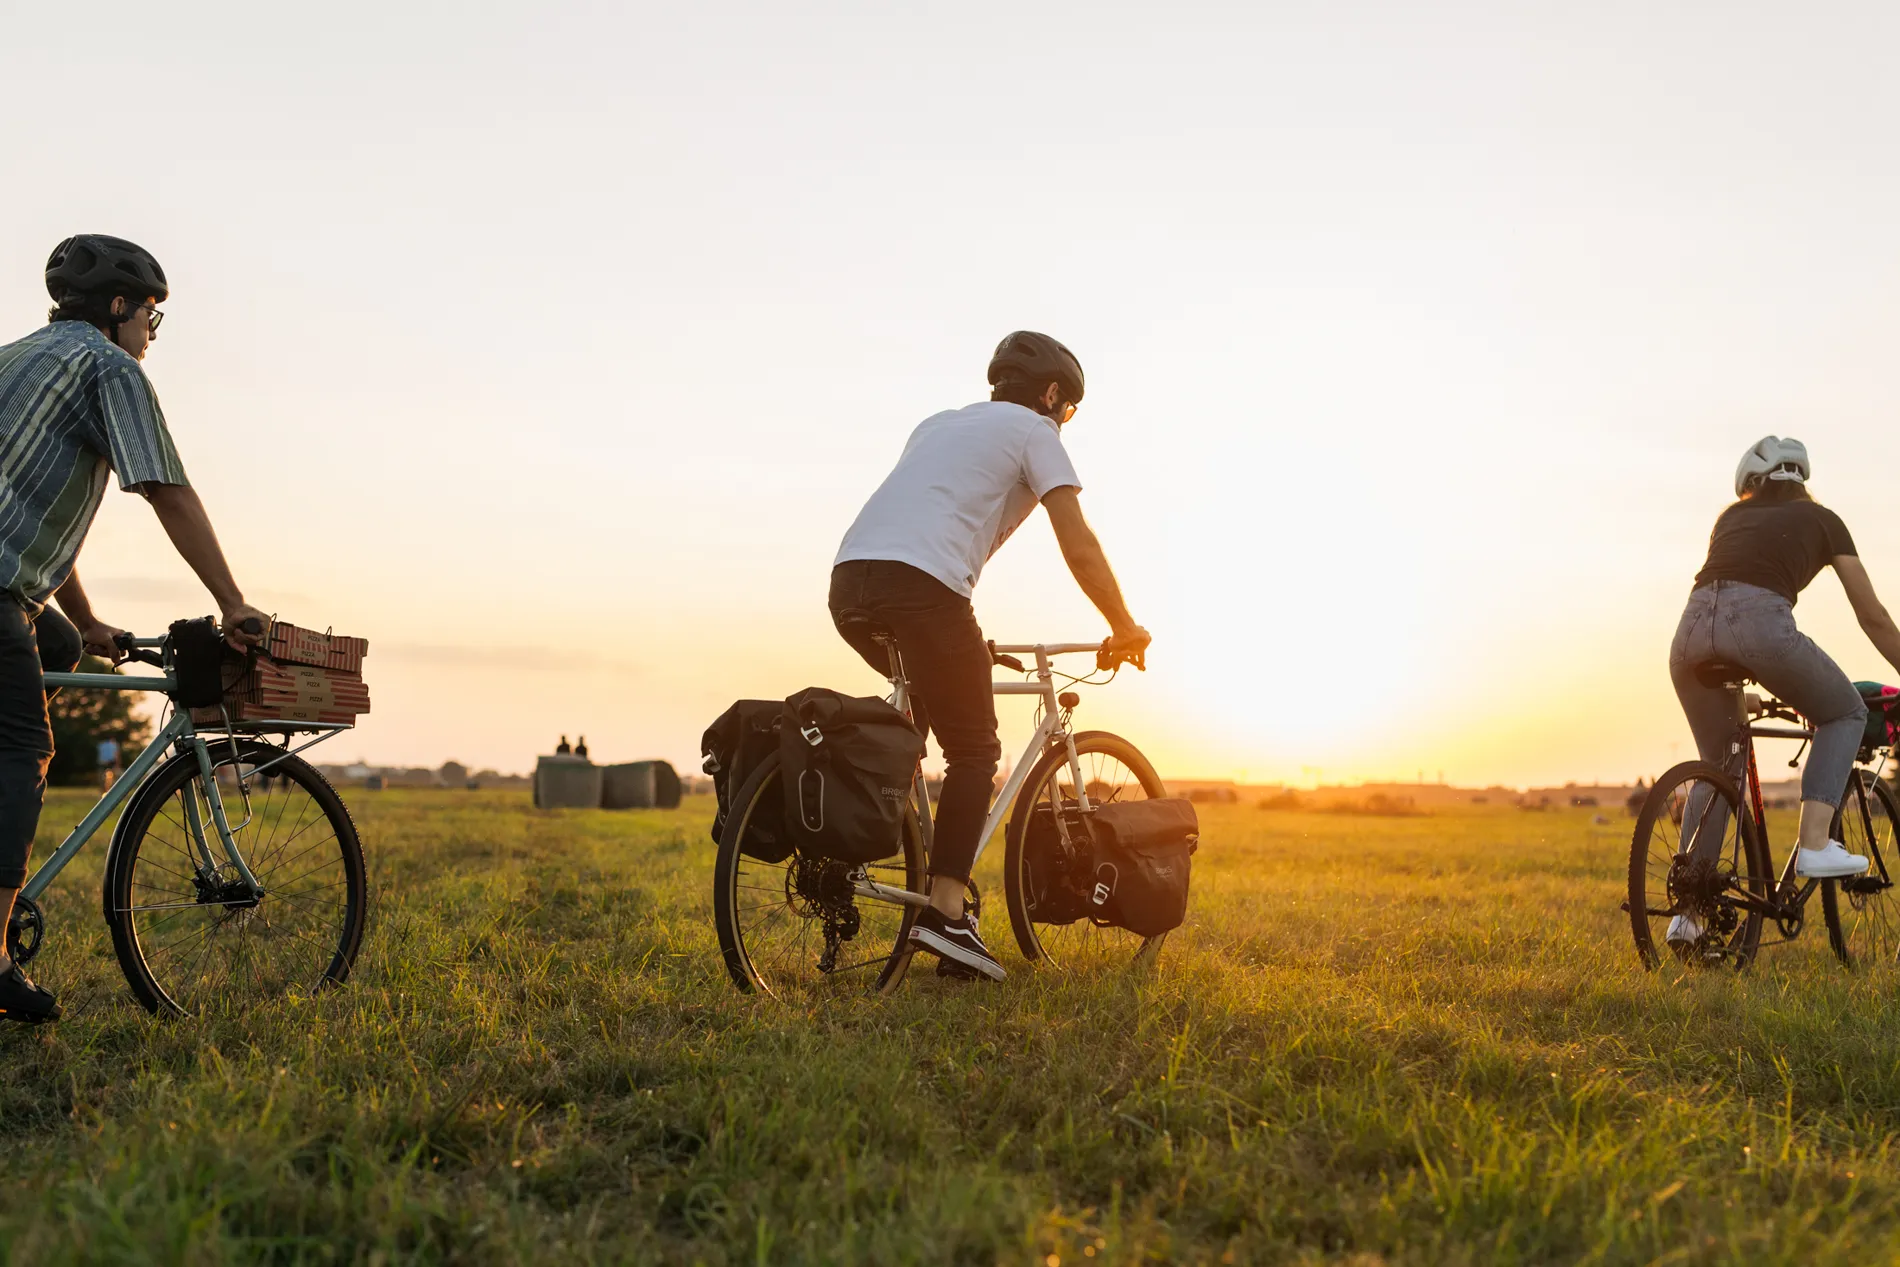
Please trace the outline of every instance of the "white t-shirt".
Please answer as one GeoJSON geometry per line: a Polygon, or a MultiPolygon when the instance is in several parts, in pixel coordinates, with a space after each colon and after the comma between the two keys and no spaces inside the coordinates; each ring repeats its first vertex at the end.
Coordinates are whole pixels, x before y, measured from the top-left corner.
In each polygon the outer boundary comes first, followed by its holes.
{"type": "Polygon", "coordinates": [[[1021,405],[988,400],[928,417],[913,431],[895,468],[870,498],[847,533],[834,563],[858,560],[891,560],[918,567],[961,595],[970,596],[986,561],[1033,511],[1049,490],[1081,484],[1062,445],[1058,424],[1021,405]]]}

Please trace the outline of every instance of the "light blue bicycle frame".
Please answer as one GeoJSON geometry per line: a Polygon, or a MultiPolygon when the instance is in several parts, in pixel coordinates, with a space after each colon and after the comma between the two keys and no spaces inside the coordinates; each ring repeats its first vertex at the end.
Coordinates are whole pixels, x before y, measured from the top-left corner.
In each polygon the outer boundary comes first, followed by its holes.
{"type": "MultiPolygon", "coordinates": [[[[247,809],[246,820],[235,829],[230,825],[217,784],[208,742],[195,729],[188,709],[176,708],[172,717],[59,846],[34,872],[19,891],[27,900],[37,900],[69,862],[174,748],[193,750],[198,764],[204,807],[196,796],[185,797],[186,828],[199,865],[210,873],[220,869],[203,831],[206,808],[222,851],[255,896],[263,892],[237,845],[235,834],[248,823],[249,793],[242,779],[238,787],[247,809]]],[[[48,688],[65,688],[173,692],[178,684],[170,672],[158,676],[79,673],[46,673],[43,680],[48,688]]],[[[297,723],[294,729],[328,732],[252,770],[254,774],[348,727],[336,724],[297,723]]],[[[133,645],[143,648],[160,648],[165,639],[139,639],[133,645]]]]}
{"type": "MultiPolygon", "coordinates": [[[[998,645],[993,649],[1000,654],[1035,656],[1034,681],[992,682],[992,694],[1000,696],[1023,695],[1040,697],[1039,722],[1019,760],[993,802],[985,822],[972,866],[983,854],[1038,760],[1057,738],[1064,744],[1079,810],[1085,813],[1091,809],[1072,733],[1066,725],[1066,710],[1061,708],[1049,657],[1062,654],[1100,651],[1101,643],[998,645]]],[[[915,906],[929,905],[927,895],[873,881],[866,876],[854,882],[854,892],[865,898],[915,906]]],[[[935,838],[927,788],[920,764],[915,779],[914,796],[927,853],[935,838]]],[[[893,656],[891,704],[909,715],[909,684],[898,649],[886,643],[893,656]]],[[[1067,826],[1058,815],[1057,828],[1066,838],[1067,826]]]]}

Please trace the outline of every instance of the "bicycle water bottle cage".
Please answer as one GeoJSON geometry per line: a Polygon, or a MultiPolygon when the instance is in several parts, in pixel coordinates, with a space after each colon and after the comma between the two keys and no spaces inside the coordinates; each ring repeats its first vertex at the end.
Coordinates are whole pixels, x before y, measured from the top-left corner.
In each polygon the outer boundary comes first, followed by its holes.
{"type": "Polygon", "coordinates": [[[822,832],[824,828],[823,771],[808,769],[800,773],[798,785],[798,796],[800,820],[806,831],[814,833],[822,832]],[[814,780],[816,784],[815,791],[812,786],[814,780]]]}

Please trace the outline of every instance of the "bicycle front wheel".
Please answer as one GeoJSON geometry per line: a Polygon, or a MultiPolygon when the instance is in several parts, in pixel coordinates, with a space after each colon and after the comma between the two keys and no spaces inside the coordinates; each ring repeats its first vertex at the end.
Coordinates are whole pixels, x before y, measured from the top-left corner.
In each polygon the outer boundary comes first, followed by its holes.
{"type": "Polygon", "coordinates": [[[150,1011],[190,1016],[212,1006],[238,1006],[290,990],[314,991],[342,983],[351,971],[366,920],[366,884],[360,843],[350,815],[333,788],[314,767],[271,744],[216,739],[210,743],[215,781],[239,852],[259,884],[252,890],[230,859],[210,815],[211,802],[193,752],[172,757],[135,793],[112,843],[103,900],[118,959],[134,995],[150,1011]],[[251,772],[268,762],[268,781],[251,772]]]}
{"type": "Polygon", "coordinates": [[[736,794],[719,842],[714,877],[714,918],[725,964],[737,988],[786,999],[822,989],[857,988],[881,995],[893,992],[904,978],[911,955],[909,933],[918,907],[898,899],[896,893],[922,894],[927,860],[914,807],[906,809],[897,856],[860,866],[809,856],[783,846],[771,848],[772,859],[746,853],[750,827],[762,822],[780,823],[783,813],[779,756],[768,755],[736,794]],[[891,897],[874,896],[875,888],[889,890],[891,897]]]}
{"type": "Polygon", "coordinates": [[[1893,869],[1900,866],[1896,840],[1900,832],[1900,811],[1892,791],[1869,770],[1857,769],[1851,774],[1832,835],[1851,852],[1869,857],[1869,869],[1860,876],[1822,882],[1821,891],[1823,909],[1832,947],[1846,966],[1893,963],[1900,954],[1900,900],[1894,893],[1893,869]]]}
{"type": "Polygon", "coordinates": [[[1687,762],[1670,769],[1652,786],[1639,813],[1629,857],[1627,909],[1637,952],[1646,969],[1660,966],[1665,948],[1686,965],[1705,966],[1723,963],[1740,970],[1751,961],[1759,946],[1763,915],[1744,906],[1742,898],[1769,899],[1774,885],[1760,832],[1730,777],[1714,766],[1703,762],[1687,762]],[[1668,940],[1673,925],[1679,939],[1668,940]]]}
{"type": "MultiPolygon", "coordinates": [[[[1077,793],[1066,747],[1057,743],[1036,763],[1017,797],[1007,831],[1005,870],[1006,899],[1015,937],[1025,958],[1064,970],[1092,965],[1152,961],[1167,934],[1148,937],[1095,923],[1089,916],[1088,894],[1094,883],[1093,869],[1026,847],[1032,817],[1061,814],[1082,833],[1077,793]]],[[[1166,788],[1147,759],[1127,740],[1107,732],[1089,731],[1074,735],[1075,748],[1090,805],[1166,796],[1166,788]]]]}

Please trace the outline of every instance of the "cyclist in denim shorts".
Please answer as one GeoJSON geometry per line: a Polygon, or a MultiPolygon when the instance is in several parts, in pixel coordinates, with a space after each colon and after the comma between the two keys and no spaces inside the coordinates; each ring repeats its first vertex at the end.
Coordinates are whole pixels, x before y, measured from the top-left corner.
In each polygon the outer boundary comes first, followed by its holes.
{"type": "MultiPolygon", "coordinates": [[[[1837,514],[1813,501],[1805,485],[1812,472],[1807,450],[1797,439],[1768,436],[1746,451],[1734,477],[1737,500],[1717,518],[1708,553],[1676,632],[1670,655],[1671,676],[1703,760],[1725,766],[1736,723],[1732,698],[1726,690],[1701,683],[1695,669],[1706,662],[1723,661],[1744,667],[1755,680],[1799,711],[1815,729],[1812,747],[1803,770],[1797,872],[1805,878],[1838,878],[1861,874],[1870,863],[1828,836],[1863,734],[1868,709],[1854,684],[1827,654],[1797,628],[1792,612],[1800,592],[1827,566],[1835,569],[1863,631],[1881,654],[1900,672],[1900,629],[1877,597],[1847,528],[1837,514]]],[[[1704,932],[1697,917],[1687,914],[1674,917],[1665,936],[1670,944],[1693,944],[1704,932]]]]}
{"type": "MultiPolygon", "coordinates": [[[[118,661],[117,629],[95,617],[74,565],[112,474],[124,490],[145,496],[177,550],[217,600],[228,638],[254,644],[262,635],[238,631],[248,619],[267,627],[269,616],[248,604],[234,581],[204,507],[188,483],[151,385],[140,365],[162,319],[156,306],[170,295],[165,273],[150,253],[123,238],[83,233],[59,243],[46,264],[45,283],[55,304],[47,326],[0,348],[0,929],[8,923],[36,831],[53,744],[42,673],[73,669],[83,649],[118,661]],[[56,599],[64,617],[46,605],[56,599]]],[[[61,1012],[53,995],[31,981],[0,945],[0,1019],[32,1022],[56,1019],[61,1012]]]]}

